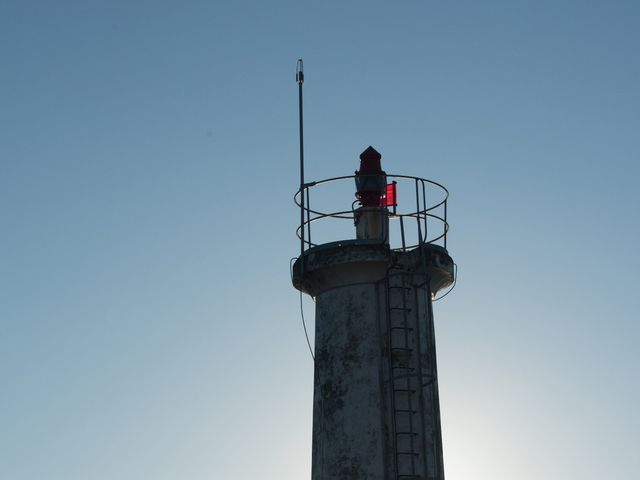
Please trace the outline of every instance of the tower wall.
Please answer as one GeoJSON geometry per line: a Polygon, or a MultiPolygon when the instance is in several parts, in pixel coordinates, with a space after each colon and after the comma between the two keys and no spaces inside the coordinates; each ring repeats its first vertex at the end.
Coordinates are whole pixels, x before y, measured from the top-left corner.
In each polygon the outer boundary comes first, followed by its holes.
{"type": "Polygon", "coordinates": [[[316,298],[314,409],[312,480],[396,480],[404,478],[443,479],[442,455],[431,294],[449,283],[453,274],[453,264],[446,251],[426,245],[408,252],[393,252],[385,245],[353,241],[327,245],[307,251],[294,267],[295,286],[316,298]]]}
{"type": "Polygon", "coordinates": [[[339,479],[384,479],[383,473],[386,469],[386,443],[385,401],[381,394],[382,382],[381,371],[384,348],[381,332],[380,305],[380,285],[374,282],[344,286],[330,290],[318,296],[316,306],[313,451],[312,456],[312,480],[339,479]]]}

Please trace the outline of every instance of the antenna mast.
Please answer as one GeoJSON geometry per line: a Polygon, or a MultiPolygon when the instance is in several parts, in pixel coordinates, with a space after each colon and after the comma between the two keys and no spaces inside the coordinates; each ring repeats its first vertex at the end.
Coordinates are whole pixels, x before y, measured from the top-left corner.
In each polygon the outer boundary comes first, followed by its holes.
{"type": "MultiPolygon", "coordinates": [[[[298,83],[299,99],[299,146],[300,150],[299,154],[300,158],[300,203],[301,207],[300,212],[300,227],[301,249],[300,253],[301,259],[304,252],[304,245],[305,241],[304,226],[305,197],[304,186],[304,155],[303,132],[303,84],[304,80],[303,63],[303,59],[298,59],[296,70],[296,82],[298,83]]],[[[301,262],[301,269],[304,270],[304,262],[301,262]]]]}

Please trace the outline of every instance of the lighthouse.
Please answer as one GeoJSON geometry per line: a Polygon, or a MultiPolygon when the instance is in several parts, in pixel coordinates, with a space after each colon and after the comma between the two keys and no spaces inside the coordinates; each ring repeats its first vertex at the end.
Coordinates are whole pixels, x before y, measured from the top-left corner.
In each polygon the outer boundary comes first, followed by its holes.
{"type": "Polygon", "coordinates": [[[292,272],[293,286],[315,300],[314,394],[313,411],[312,480],[400,480],[405,479],[444,480],[444,473],[433,311],[433,301],[454,284],[455,265],[447,249],[447,189],[438,183],[424,178],[386,173],[383,169],[382,155],[371,146],[362,151],[354,174],[301,184],[295,198],[300,210],[300,224],[297,231],[301,247],[292,272]],[[350,185],[354,195],[343,198],[344,208],[326,211],[323,201],[337,198],[328,191],[344,192],[350,185]],[[351,232],[331,239],[332,232],[345,232],[330,226],[338,223],[349,226],[351,232]]]}

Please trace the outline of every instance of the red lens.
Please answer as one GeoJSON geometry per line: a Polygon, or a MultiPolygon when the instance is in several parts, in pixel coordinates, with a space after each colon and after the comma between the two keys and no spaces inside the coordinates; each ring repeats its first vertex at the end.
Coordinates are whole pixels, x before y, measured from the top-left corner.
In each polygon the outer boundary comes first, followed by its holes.
{"type": "Polygon", "coordinates": [[[396,182],[389,184],[386,185],[386,193],[385,206],[397,206],[397,199],[396,182]]]}

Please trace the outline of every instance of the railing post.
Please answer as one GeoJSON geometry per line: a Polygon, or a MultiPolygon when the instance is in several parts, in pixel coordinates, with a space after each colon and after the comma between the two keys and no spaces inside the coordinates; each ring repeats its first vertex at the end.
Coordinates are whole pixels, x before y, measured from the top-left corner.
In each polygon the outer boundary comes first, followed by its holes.
{"type": "Polygon", "coordinates": [[[305,244],[304,207],[305,202],[304,201],[304,196],[305,194],[302,186],[301,185],[300,194],[300,263],[301,275],[305,274],[304,273],[304,256],[303,258],[305,248],[305,244]]]}
{"type": "Polygon", "coordinates": [[[310,227],[311,223],[310,218],[310,204],[309,189],[307,186],[306,191],[306,198],[307,220],[307,240],[310,247],[311,247],[311,234],[310,227]]]}
{"type": "Polygon", "coordinates": [[[418,230],[419,242],[420,246],[423,242],[422,230],[421,226],[420,217],[420,202],[418,182],[418,178],[415,178],[415,185],[416,207],[416,218],[418,230]]]}
{"type": "Polygon", "coordinates": [[[426,198],[426,192],[424,179],[420,179],[420,180],[422,187],[423,206],[424,212],[424,230],[425,242],[429,242],[428,227],[428,216],[427,212],[428,208],[426,198]]]}

